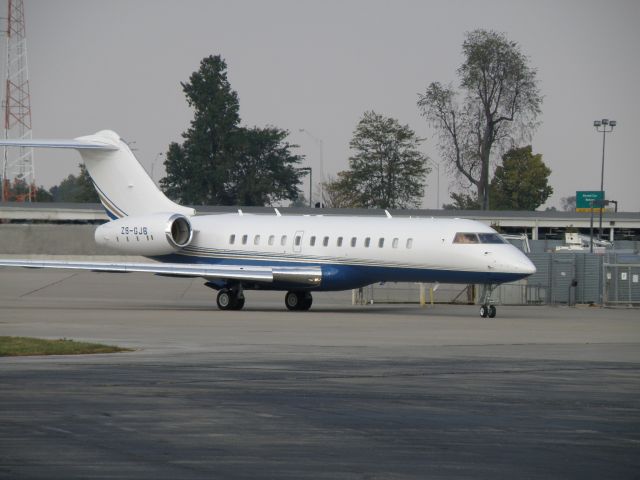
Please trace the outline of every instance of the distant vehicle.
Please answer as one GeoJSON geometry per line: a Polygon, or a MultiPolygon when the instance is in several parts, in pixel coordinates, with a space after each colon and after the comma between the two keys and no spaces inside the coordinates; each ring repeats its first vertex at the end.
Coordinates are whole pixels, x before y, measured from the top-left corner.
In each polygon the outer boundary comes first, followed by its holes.
{"type": "Polygon", "coordinates": [[[155,259],[157,263],[98,262],[13,260],[0,259],[0,265],[13,266],[93,270],[113,272],[146,272],[161,275],[202,278],[206,286],[217,290],[217,306],[223,310],[241,310],[245,303],[245,292],[252,290],[286,291],[285,304],[289,310],[308,310],[312,304],[312,292],[354,289],[378,282],[436,282],[489,285],[479,313],[484,317],[495,317],[496,310],[489,297],[494,285],[523,278],[535,273],[535,267],[524,254],[504,240],[496,231],[479,222],[461,219],[410,218],[335,216],[282,216],[275,208],[273,216],[238,214],[196,215],[196,210],[173,203],[155,185],[128,147],[115,132],[105,130],[92,135],[70,140],[0,140],[0,145],[16,147],[72,148],[80,152],[110,221],[95,230],[95,242],[127,255],[139,255],[155,259]]]}

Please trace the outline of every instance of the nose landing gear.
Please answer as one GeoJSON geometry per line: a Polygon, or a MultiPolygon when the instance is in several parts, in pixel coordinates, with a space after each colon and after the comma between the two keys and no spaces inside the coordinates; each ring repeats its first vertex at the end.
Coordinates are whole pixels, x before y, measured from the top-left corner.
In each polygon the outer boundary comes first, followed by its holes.
{"type": "Polygon", "coordinates": [[[482,305],[480,309],[480,316],[483,318],[493,318],[496,316],[497,310],[495,306],[493,305],[482,305]]]}
{"type": "Polygon", "coordinates": [[[482,304],[480,308],[480,316],[483,318],[493,318],[497,315],[497,310],[493,302],[492,296],[493,290],[497,287],[494,285],[484,285],[482,297],[482,304]]]}

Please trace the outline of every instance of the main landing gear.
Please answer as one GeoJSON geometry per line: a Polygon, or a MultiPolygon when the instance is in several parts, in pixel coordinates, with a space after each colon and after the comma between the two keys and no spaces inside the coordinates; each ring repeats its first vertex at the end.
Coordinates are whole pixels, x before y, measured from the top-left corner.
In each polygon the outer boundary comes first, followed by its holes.
{"type": "Polygon", "coordinates": [[[482,300],[482,305],[480,308],[480,316],[483,318],[493,318],[497,315],[497,310],[495,306],[491,297],[494,289],[495,289],[495,285],[484,285],[483,289],[482,300]]]}
{"type": "MultiPolygon", "coordinates": [[[[242,288],[223,288],[218,291],[217,298],[217,304],[220,310],[241,310],[244,306],[245,302],[245,298],[243,294],[242,288]]],[[[311,293],[303,291],[289,291],[285,296],[285,304],[288,310],[297,311],[306,311],[310,309],[313,299],[311,293]]]]}
{"type": "Polygon", "coordinates": [[[289,291],[285,296],[285,304],[288,310],[295,311],[305,311],[309,310],[312,304],[313,299],[311,293],[302,291],[289,291]]]}
{"type": "Polygon", "coordinates": [[[240,310],[244,307],[245,301],[244,295],[241,290],[237,290],[224,288],[219,291],[217,297],[217,303],[218,307],[222,310],[240,310]]]}
{"type": "Polygon", "coordinates": [[[480,309],[480,316],[483,318],[494,318],[496,315],[497,311],[495,306],[493,305],[482,305],[480,309]]]}

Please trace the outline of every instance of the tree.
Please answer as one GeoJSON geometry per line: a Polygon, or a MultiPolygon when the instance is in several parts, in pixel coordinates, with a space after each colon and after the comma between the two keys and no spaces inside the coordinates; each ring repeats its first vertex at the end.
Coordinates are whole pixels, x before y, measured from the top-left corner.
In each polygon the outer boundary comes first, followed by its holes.
{"type": "Polygon", "coordinates": [[[561,199],[561,207],[563,211],[575,211],[576,207],[576,195],[571,195],[573,196],[563,197],[561,199]]]}
{"type": "Polygon", "coordinates": [[[80,171],[80,175],[76,177],[75,175],[71,174],[58,185],[51,188],[50,193],[54,202],[89,203],[99,203],[99,199],[90,176],[84,164],[79,164],[80,171]]]}
{"type": "Polygon", "coordinates": [[[494,146],[503,151],[508,145],[516,143],[518,138],[528,138],[535,128],[542,100],[537,84],[536,70],[529,66],[528,58],[522,53],[518,44],[509,40],[501,33],[479,29],[466,34],[462,49],[465,60],[458,70],[463,101],[459,103],[458,98],[459,94],[452,85],[444,86],[437,82],[431,83],[424,94],[419,95],[418,106],[422,114],[437,131],[441,153],[458,175],[464,187],[475,186],[478,200],[484,210],[489,207],[488,189],[490,173],[490,160],[494,146]]]}
{"type": "Polygon", "coordinates": [[[338,172],[338,178],[334,185],[329,186],[333,191],[329,193],[345,206],[365,208],[403,208],[419,206],[424,195],[425,177],[430,170],[426,165],[427,157],[417,149],[422,140],[406,125],[402,125],[395,119],[385,117],[372,111],[367,111],[359,122],[349,146],[355,153],[349,159],[350,170],[338,172]]]}
{"type": "Polygon", "coordinates": [[[161,187],[168,196],[183,203],[194,204],[214,204],[231,205],[241,203],[247,205],[265,205],[281,199],[296,199],[302,174],[292,167],[302,159],[289,151],[296,146],[283,142],[289,132],[272,127],[247,129],[240,125],[238,96],[228,81],[226,63],[220,55],[206,57],[201,61],[199,70],[191,74],[188,83],[180,83],[189,105],[194,109],[194,117],[188,130],[183,135],[184,143],[170,143],[165,162],[166,177],[160,180],[161,187]]]}
{"type": "Polygon", "coordinates": [[[534,210],[544,203],[553,192],[553,188],[547,184],[551,170],[543,163],[541,154],[533,154],[531,145],[520,148],[512,149],[503,156],[503,163],[496,168],[495,174],[490,186],[491,192],[491,208],[499,210],[534,210]]]}
{"type": "Polygon", "coordinates": [[[480,205],[476,198],[470,195],[462,193],[456,193],[454,192],[449,195],[455,201],[451,204],[445,204],[441,207],[445,210],[480,210],[480,205]]]}
{"type": "Polygon", "coordinates": [[[34,183],[30,185],[22,178],[15,177],[12,182],[8,179],[2,181],[3,196],[6,201],[17,202],[38,201],[38,194],[40,189],[43,189],[43,187],[36,188],[34,183]]]}
{"type": "Polygon", "coordinates": [[[35,201],[38,202],[53,202],[53,195],[42,186],[41,186],[37,188],[35,197],[35,201]]]}
{"type": "Polygon", "coordinates": [[[302,160],[301,156],[292,154],[290,150],[293,146],[285,142],[288,132],[274,127],[269,127],[262,129],[255,127],[251,129],[243,129],[243,135],[242,142],[234,156],[235,160],[234,165],[230,172],[227,193],[238,203],[242,205],[271,205],[275,202],[286,199],[295,200],[301,193],[296,186],[300,183],[301,172],[295,167],[302,160]]]}
{"type": "Polygon", "coordinates": [[[352,207],[349,192],[345,191],[343,184],[340,181],[344,175],[344,172],[340,172],[338,178],[328,175],[326,180],[323,184],[324,194],[324,203],[326,208],[348,208],[352,207]]]}

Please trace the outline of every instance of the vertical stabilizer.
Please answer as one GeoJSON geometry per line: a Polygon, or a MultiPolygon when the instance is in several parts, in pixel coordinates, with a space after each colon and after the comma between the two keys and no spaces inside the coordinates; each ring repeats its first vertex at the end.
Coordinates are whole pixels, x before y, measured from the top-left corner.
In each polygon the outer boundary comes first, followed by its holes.
{"type": "Polygon", "coordinates": [[[196,213],[192,208],[184,207],[168,199],[158,188],[137,160],[127,145],[114,131],[105,130],[92,135],[82,137],[75,139],[79,144],[93,145],[98,144],[113,147],[109,149],[76,147],[79,151],[84,161],[102,203],[112,219],[120,218],[124,216],[135,216],[161,212],[172,212],[191,216],[196,213]]]}

